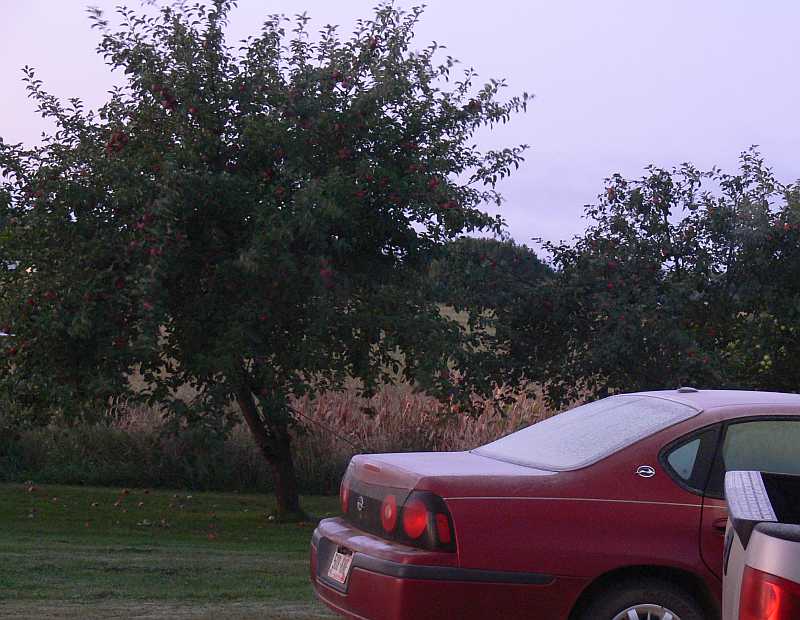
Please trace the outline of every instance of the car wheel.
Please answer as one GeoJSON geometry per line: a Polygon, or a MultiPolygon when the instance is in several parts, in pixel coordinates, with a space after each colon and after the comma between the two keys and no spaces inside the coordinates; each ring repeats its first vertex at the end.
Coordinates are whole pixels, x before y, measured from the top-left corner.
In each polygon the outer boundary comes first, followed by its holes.
{"type": "Polygon", "coordinates": [[[580,615],[581,620],[705,620],[705,615],[701,607],[692,595],[683,588],[667,581],[652,579],[640,579],[622,582],[598,595],[580,615]]]}

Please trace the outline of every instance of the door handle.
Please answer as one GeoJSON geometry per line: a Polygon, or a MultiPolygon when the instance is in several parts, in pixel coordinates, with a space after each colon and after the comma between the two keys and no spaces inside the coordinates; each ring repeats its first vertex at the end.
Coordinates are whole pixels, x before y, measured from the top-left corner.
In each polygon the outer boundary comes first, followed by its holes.
{"type": "Polygon", "coordinates": [[[725,534],[727,522],[727,517],[723,517],[725,518],[720,518],[716,519],[712,522],[712,526],[715,531],[716,532],[721,535],[725,534]]]}

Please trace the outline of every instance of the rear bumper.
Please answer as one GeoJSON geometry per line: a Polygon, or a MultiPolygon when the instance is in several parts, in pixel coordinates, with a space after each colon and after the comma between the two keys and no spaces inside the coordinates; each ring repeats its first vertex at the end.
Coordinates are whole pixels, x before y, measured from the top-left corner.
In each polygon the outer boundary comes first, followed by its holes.
{"type": "Polygon", "coordinates": [[[339,519],[330,519],[320,523],[312,538],[310,563],[311,579],[318,597],[334,611],[346,617],[359,620],[393,620],[458,617],[462,619],[499,617],[508,618],[536,618],[540,620],[559,620],[567,617],[572,604],[585,584],[585,580],[558,577],[536,573],[470,569],[457,566],[455,554],[430,553],[394,544],[353,529],[339,519]],[[333,554],[341,545],[353,551],[352,568],[345,584],[340,584],[327,577],[327,571],[333,554]]]}

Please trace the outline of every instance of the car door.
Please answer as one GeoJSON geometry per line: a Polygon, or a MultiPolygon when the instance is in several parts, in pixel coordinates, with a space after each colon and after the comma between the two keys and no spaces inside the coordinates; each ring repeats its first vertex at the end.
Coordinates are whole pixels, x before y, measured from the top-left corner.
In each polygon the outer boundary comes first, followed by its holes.
{"type": "Polygon", "coordinates": [[[712,472],[704,495],[701,521],[700,542],[701,554],[706,565],[717,577],[721,578],[725,528],[727,513],[723,492],[724,476],[728,470],[753,470],[800,474],[800,416],[766,416],[738,419],[724,424],[721,437],[712,467],[712,472]]]}

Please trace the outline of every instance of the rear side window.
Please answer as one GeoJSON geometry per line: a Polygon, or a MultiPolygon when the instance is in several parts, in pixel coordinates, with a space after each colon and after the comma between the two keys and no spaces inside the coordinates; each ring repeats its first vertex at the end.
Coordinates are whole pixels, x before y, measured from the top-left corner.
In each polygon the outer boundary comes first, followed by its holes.
{"type": "Polygon", "coordinates": [[[800,421],[784,420],[765,420],[739,423],[730,425],[727,430],[723,447],[723,458],[726,470],[752,470],[785,473],[800,474],[800,421]]]}
{"type": "Polygon", "coordinates": [[[688,437],[681,439],[667,446],[661,454],[661,461],[667,471],[679,485],[690,491],[701,494],[706,485],[712,465],[718,437],[718,428],[714,426],[688,437]]]}
{"type": "Polygon", "coordinates": [[[474,450],[479,455],[527,466],[559,471],[577,469],[591,464],[625,447],[672,425],[697,415],[697,410],[687,405],[656,397],[640,395],[620,395],[589,403],[540,422],[474,450]]]}
{"type": "Polygon", "coordinates": [[[691,477],[700,447],[701,439],[698,437],[673,450],[667,458],[668,463],[677,476],[684,481],[688,481],[691,477]]]}
{"type": "Polygon", "coordinates": [[[732,423],[727,426],[721,449],[721,454],[715,461],[714,470],[706,492],[709,496],[723,498],[723,482],[726,471],[735,470],[753,470],[779,473],[800,474],[800,419],[772,419],[754,420],[732,423]]]}

